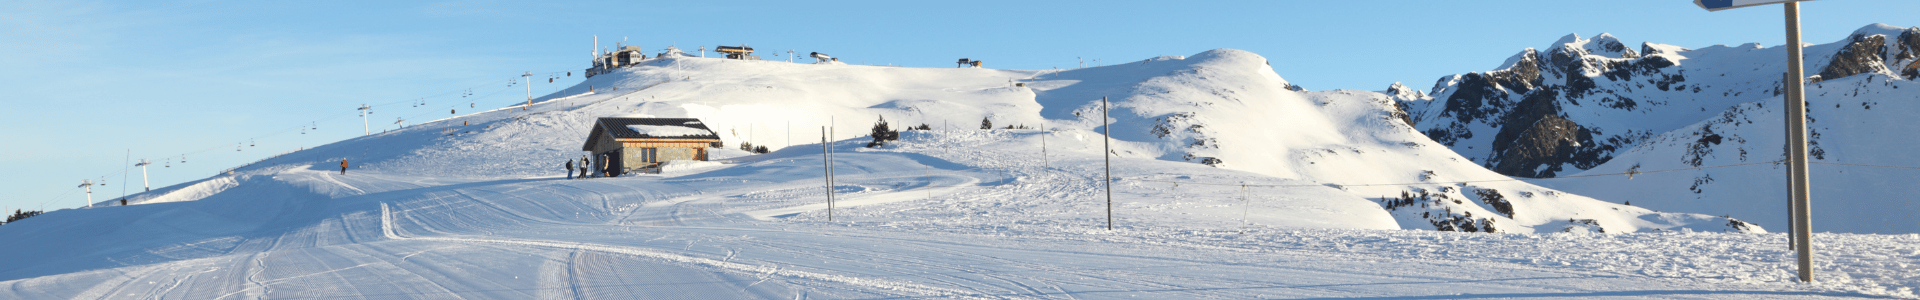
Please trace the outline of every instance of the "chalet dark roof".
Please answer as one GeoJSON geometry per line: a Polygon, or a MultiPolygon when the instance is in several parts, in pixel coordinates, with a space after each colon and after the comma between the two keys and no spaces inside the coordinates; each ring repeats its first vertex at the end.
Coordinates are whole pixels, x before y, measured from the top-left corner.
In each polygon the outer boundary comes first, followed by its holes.
{"type": "Polygon", "coordinates": [[[609,133],[615,138],[661,138],[684,139],[720,139],[717,135],[696,118],[598,118],[597,126],[594,130],[596,135],[603,131],[609,133]],[[688,136],[666,136],[660,137],[648,136],[629,127],[630,125],[676,126],[691,128],[706,132],[705,134],[688,136]]]}

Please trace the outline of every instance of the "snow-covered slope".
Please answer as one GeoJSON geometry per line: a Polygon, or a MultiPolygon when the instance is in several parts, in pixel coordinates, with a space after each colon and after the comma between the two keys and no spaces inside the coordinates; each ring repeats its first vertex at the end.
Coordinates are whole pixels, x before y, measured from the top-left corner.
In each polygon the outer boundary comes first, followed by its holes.
{"type": "MultiPolygon", "coordinates": [[[[1492,71],[1443,76],[1428,95],[1396,84],[1387,91],[1403,104],[1418,128],[1427,135],[1480,164],[1503,174],[1526,177],[1549,177],[1577,173],[1605,163],[1626,150],[1653,137],[1714,117],[1733,106],[1775,97],[1780,92],[1786,48],[1751,44],[1690,49],[1669,45],[1643,42],[1637,52],[1606,33],[1589,39],[1569,34],[1542,50],[1526,49],[1492,71]]],[[[1806,70],[1818,80],[1868,74],[1882,74],[1908,81],[1920,75],[1920,28],[1900,28],[1876,23],[1859,29],[1845,40],[1806,47],[1806,70]]],[[[1867,90],[1890,89],[1890,85],[1863,88],[1867,90]]]]}
{"type": "Polygon", "coordinates": [[[1297,92],[1251,52],[1224,49],[1111,66],[1057,72],[910,68],[688,58],[657,60],[589,79],[589,94],[548,95],[532,106],[505,108],[445,119],[278,156],[207,180],[165,188],[133,205],[61,210],[0,227],[0,241],[41,241],[0,247],[0,298],[630,298],[641,295],[669,298],[1076,298],[1444,297],[1466,291],[1520,297],[1638,295],[1813,296],[1910,295],[1915,280],[1888,269],[1915,262],[1907,256],[1865,256],[1879,249],[1912,252],[1912,237],[1821,235],[1859,258],[1821,268],[1844,277],[1814,285],[1792,285],[1778,234],[1697,234],[1727,231],[1763,232],[1759,227],[1709,215],[1657,212],[1538,187],[1482,169],[1406,126],[1388,95],[1351,91],[1297,92]],[[564,181],[561,163],[576,156],[592,118],[610,116],[695,117],[720,133],[729,147],[745,141],[777,149],[765,155],[716,150],[719,163],[654,175],[564,181]],[[862,148],[873,121],[883,116],[895,126],[934,125],[877,148],[862,148]],[[1102,143],[1113,146],[1112,208],[1105,201],[1102,143]],[[832,124],[834,161],[823,160],[820,131],[832,124]],[[1101,126],[1099,95],[1112,99],[1112,126],[1101,126]],[[1493,229],[1504,234],[1380,230],[1397,229],[1493,229]],[[1644,255],[1699,257],[1685,262],[1644,261],[1644,255]],[[1033,129],[978,129],[983,120],[1033,129]],[[821,173],[831,163],[836,183],[828,186],[821,173]],[[335,168],[342,158],[356,166],[343,175],[335,168]],[[1684,293],[1634,294],[1643,288],[1684,293]],[[838,199],[828,211],[826,190],[838,199]]]}
{"type": "MultiPolygon", "coordinates": [[[[777,148],[817,140],[822,126],[831,126],[836,140],[865,135],[873,121],[883,117],[899,127],[927,124],[940,131],[979,130],[981,119],[1000,127],[1045,128],[1053,132],[1100,131],[1100,97],[1110,98],[1114,138],[1123,144],[1114,154],[1123,158],[1183,161],[1301,181],[1288,186],[1252,185],[1254,194],[1292,195],[1299,185],[1335,187],[1352,199],[1370,199],[1380,205],[1302,217],[1356,225],[1348,228],[1391,228],[1523,232],[1552,232],[1575,228],[1622,231],[1675,229],[1761,231],[1760,227],[1705,215],[1663,213],[1599,201],[1507,179],[1463,159],[1408,128],[1387,96],[1370,92],[1346,91],[1298,92],[1267,65],[1265,58],[1247,51],[1220,49],[1185,57],[1160,57],[1127,64],[1062,71],[1013,71],[970,68],[944,69],[810,64],[689,58],[655,60],[580,83],[595,88],[586,95],[550,95],[530,111],[512,107],[437,121],[367,137],[365,141],[324,146],[259,163],[263,166],[296,163],[329,170],[335,161],[349,157],[361,170],[424,176],[507,177],[557,173],[561,162],[580,155],[577,149],[594,117],[612,116],[698,117],[718,132],[729,146],[744,142],[777,148]],[[1353,216],[1378,214],[1384,205],[1394,221],[1368,225],[1353,216]]],[[[1173,180],[1161,178],[1158,184],[1242,184],[1236,181],[1173,180]]],[[[1015,146],[1019,151],[1042,152],[1038,144],[1015,146]]]]}
{"type": "Polygon", "coordinates": [[[1045,109],[1041,114],[1061,126],[1090,129],[1097,125],[1098,103],[1084,101],[1108,95],[1113,100],[1114,138],[1151,145],[1155,152],[1122,154],[1192,162],[1323,184],[1380,201],[1395,215],[1401,228],[1482,231],[1552,232],[1590,225],[1621,231],[1670,228],[1692,223],[1696,230],[1759,230],[1741,222],[1697,215],[1663,214],[1629,206],[1616,205],[1513,181],[1478,166],[1427,139],[1406,125],[1390,98],[1379,93],[1354,91],[1299,92],[1267,67],[1264,57],[1238,50],[1212,50],[1187,58],[1159,58],[1133,63],[1063,72],[1039,77],[1031,83],[1045,109]]]}
{"type": "MultiPolygon", "coordinates": [[[[1911,151],[1920,148],[1920,139],[1911,138],[1912,132],[1920,132],[1920,125],[1910,121],[1920,109],[1920,83],[1883,73],[1870,73],[1813,83],[1807,89],[1811,160],[1813,225],[1816,231],[1864,233],[1920,233],[1920,220],[1913,217],[1920,207],[1907,190],[1920,175],[1920,158],[1911,151]]],[[[1781,96],[1739,105],[1720,112],[1717,116],[1651,138],[1583,174],[1621,173],[1630,170],[1688,170],[1640,175],[1633,179],[1617,176],[1558,179],[1541,182],[1560,189],[1609,200],[1631,201],[1636,205],[1654,209],[1727,215],[1764,224],[1784,224],[1788,221],[1784,164],[1774,163],[1785,159],[1781,96]]]]}

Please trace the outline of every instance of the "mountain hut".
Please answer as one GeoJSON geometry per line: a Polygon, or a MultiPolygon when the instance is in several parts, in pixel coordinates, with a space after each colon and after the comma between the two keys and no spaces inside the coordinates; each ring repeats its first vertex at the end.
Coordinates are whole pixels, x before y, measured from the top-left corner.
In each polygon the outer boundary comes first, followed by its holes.
{"type": "Polygon", "coordinates": [[[602,168],[599,172],[612,176],[657,168],[662,163],[674,160],[695,160],[704,161],[708,159],[708,148],[720,142],[720,138],[697,119],[691,118],[598,118],[582,150],[592,153],[595,168],[602,168]]]}

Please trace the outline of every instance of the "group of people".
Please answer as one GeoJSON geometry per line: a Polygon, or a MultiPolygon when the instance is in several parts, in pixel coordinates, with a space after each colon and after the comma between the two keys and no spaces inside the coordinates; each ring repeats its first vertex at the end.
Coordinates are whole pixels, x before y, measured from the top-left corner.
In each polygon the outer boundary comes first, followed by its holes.
{"type": "Polygon", "coordinates": [[[603,154],[600,158],[600,167],[596,168],[601,172],[589,172],[590,166],[594,166],[588,155],[583,155],[579,160],[577,165],[574,160],[567,161],[564,166],[568,173],[568,179],[575,179],[595,177],[609,177],[613,176],[610,169],[605,165],[609,162],[607,157],[603,154]],[[574,172],[577,166],[580,175],[576,176],[574,172]]]}

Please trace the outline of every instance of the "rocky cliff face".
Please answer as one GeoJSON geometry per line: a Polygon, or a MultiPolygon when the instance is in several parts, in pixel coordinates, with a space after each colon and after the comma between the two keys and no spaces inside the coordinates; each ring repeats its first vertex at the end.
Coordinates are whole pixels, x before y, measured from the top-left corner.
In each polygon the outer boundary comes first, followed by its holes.
{"type": "MultiPolygon", "coordinates": [[[[1707,118],[1734,105],[1771,97],[1780,93],[1785,49],[1781,47],[1763,48],[1756,44],[1691,49],[1655,43],[1642,43],[1637,52],[1607,33],[1589,39],[1569,34],[1542,50],[1526,49],[1510,58],[1497,70],[1444,76],[1428,94],[1397,92],[1398,83],[1388,91],[1409,115],[1408,120],[1421,132],[1479,164],[1506,175],[1525,177],[1554,177],[1593,168],[1646,139],[1707,118]]],[[[1844,41],[1806,47],[1808,71],[1821,71],[1809,80],[1833,79],[1867,73],[1898,74],[1910,79],[1920,76],[1920,28],[1900,28],[1877,24],[1859,30],[1844,41]]]]}
{"type": "Polygon", "coordinates": [[[1847,44],[1836,52],[1824,69],[1820,71],[1818,80],[1835,79],[1871,72],[1881,72],[1898,74],[1910,80],[1920,76],[1920,70],[1915,69],[1920,66],[1920,61],[1915,61],[1915,57],[1920,57],[1920,28],[1899,29],[1872,26],[1862,29],[1849,36],[1847,44]],[[1897,35],[1886,31],[1898,30],[1897,35]]]}

